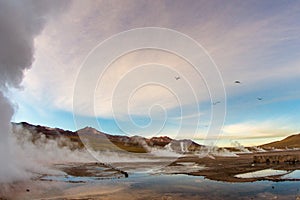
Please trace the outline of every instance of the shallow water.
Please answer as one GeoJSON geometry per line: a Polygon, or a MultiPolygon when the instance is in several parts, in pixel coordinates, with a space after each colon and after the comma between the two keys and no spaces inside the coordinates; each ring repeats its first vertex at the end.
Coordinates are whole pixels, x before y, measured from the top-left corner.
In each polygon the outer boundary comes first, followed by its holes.
{"type": "MultiPolygon", "coordinates": [[[[60,182],[65,182],[65,186],[55,193],[50,187],[41,195],[46,199],[129,199],[204,199],[265,199],[300,199],[300,181],[287,181],[281,182],[263,181],[240,183],[232,183],[208,180],[201,176],[173,175],[166,173],[149,173],[149,169],[147,172],[131,172],[128,178],[110,179],[99,179],[96,177],[53,176],[44,177],[44,179],[60,182]]],[[[271,175],[283,173],[287,174],[287,171],[281,170],[262,170],[257,172],[253,172],[251,177],[253,177],[253,173],[257,175],[262,174],[267,175],[271,175]]],[[[286,175],[290,177],[300,176],[299,170],[286,175]]],[[[195,167],[195,163],[188,163],[178,167],[182,170],[180,167],[195,167]]],[[[139,167],[145,166],[141,164],[139,167]]],[[[132,167],[127,165],[127,168],[132,167]]]]}
{"type": "Polygon", "coordinates": [[[201,176],[197,176],[181,175],[184,173],[209,169],[209,165],[205,166],[192,161],[180,162],[172,163],[174,158],[160,158],[160,162],[148,159],[147,162],[117,162],[107,165],[99,163],[77,163],[54,165],[53,168],[61,173],[45,175],[34,180],[30,183],[26,183],[20,187],[13,187],[12,192],[5,193],[12,196],[8,199],[25,200],[42,199],[46,200],[71,199],[107,199],[111,200],[120,199],[128,200],[137,199],[155,199],[159,200],[186,199],[211,199],[215,200],[240,199],[295,199],[300,200],[300,181],[293,180],[300,177],[300,170],[292,171],[267,169],[253,172],[235,175],[240,178],[247,178],[282,175],[282,179],[289,180],[280,182],[264,181],[236,183],[209,180],[201,176]],[[128,178],[124,175],[123,171],[128,172],[128,178]],[[25,191],[29,188],[30,192],[25,191]],[[14,191],[18,189],[18,193],[14,191]]]}
{"type": "Polygon", "coordinates": [[[131,185],[129,190],[133,192],[141,190],[148,190],[146,198],[152,198],[157,196],[164,197],[169,197],[169,199],[185,199],[183,198],[192,199],[295,199],[300,196],[299,190],[300,186],[300,182],[279,182],[263,181],[248,183],[229,183],[217,181],[213,181],[199,177],[183,175],[161,175],[159,176],[150,176],[141,178],[135,183],[131,185]]]}
{"type": "Polygon", "coordinates": [[[282,178],[287,179],[300,179],[300,170],[297,170],[293,171],[283,176],[282,177],[282,178]]]}
{"type": "Polygon", "coordinates": [[[264,169],[266,170],[261,170],[253,172],[245,173],[236,175],[235,177],[240,178],[255,178],[271,176],[282,175],[288,174],[288,171],[284,170],[264,169]]]}
{"type": "MultiPolygon", "coordinates": [[[[200,177],[184,175],[151,175],[140,173],[134,174],[130,177],[125,179],[105,180],[93,182],[88,182],[84,184],[74,184],[80,186],[80,189],[72,190],[72,194],[79,197],[84,191],[89,191],[88,198],[91,199],[169,199],[225,199],[223,200],[232,199],[293,199],[300,198],[300,194],[299,192],[300,186],[299,182],[293,182],[289,181],[283,182],[262,181],[249,183],[228,183],[217,181],[213,181],[200,177]],[[94,190],[90,190],[93,186],[94,190]],[[96,190],[98,194],[94,194],[96,190]]],[[[65,199],[69,199],[68,197],[64,197],[65,199]]]]}

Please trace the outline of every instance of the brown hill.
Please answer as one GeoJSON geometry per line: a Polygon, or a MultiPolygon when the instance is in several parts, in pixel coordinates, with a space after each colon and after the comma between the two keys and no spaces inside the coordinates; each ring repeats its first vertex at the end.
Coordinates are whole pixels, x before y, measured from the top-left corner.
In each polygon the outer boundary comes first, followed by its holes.
{"type": "Polygon", "coordinates": [[[79,149],[84,148],[84,145],[79,137],[77,132],[75,132],[58,128],[52,128],[44,126],[37,125],[33,125],[26,122],[22,122],[20,123],[12,123],[12,127],[13,133],[17,134],[17,138],[19,138],[23,137],[22,133],[25,134],[24,130],[31,134],[29,139],[34,143],[38,141],[44,137],[47,139],[53,140],[59,140],[58,144],[62,147],[66,146],[70,148],[71,149],[79,149]],[[65,140],[60,140],[58,139],[63,139],[65,140]]]}
{"type": "Polygon", "coordinates": [[[275,148],[278,149],[295,148],[300,148],[300,134],[295,134],[297,135],[292,135],[282,140],[273,142],[259,146],[265,149],[271,149],[275,148]]]}
{"type": "MultiPolygon", "coordinates": [[[[118,151],[122,149],[126,151],[140,153],[144,153],[148,151],[150,147],[162,148],[168,145],[175,151],[182,152],[201,150],[199,149],[203,146],[196,143],[191,140],[178,140],[172,139],[166,136],[146,138],[140,136],[136,136],[112,135],[101,132],[91,127],[86,127],[75,132],[58,128],[53,128],[37,125],[33,125],[26,122],[19,123],[12,123],[13,127],[13,131],[21,127],[26,130],[32,134],[32,142],[34,142],[42,137],[46,137],[48,139],[53,139],[66,138],[69,142],[60,142],[62,146],[72,146],[72,149],[77,148],[84,148],[84,144],[87,145],[95,150],[109,150],[118,151]]],[[[20,134],[20,131],[14,131],[20,134]]]]}

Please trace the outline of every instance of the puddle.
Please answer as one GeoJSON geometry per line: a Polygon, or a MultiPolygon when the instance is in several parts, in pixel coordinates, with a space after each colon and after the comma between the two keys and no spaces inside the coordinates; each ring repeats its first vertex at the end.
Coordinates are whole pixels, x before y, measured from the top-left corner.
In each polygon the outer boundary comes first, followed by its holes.
{"type": "Polygon", "coordinates": [[[300,170],[297,170],[293,171],[281,177],[283,179],[300,179],[300,170]]]}
{"type": "Polygon", "coordinates": [[[194,162],[177,162],[175,163],[181,165],[186,166],[194,166],[197,164],[194,162]]]}
{"type": "Polygon", "coordinates": [[[172,166],[167,166],[158,170],[154,171],[154,174],[173,174],[188,173],[197,172],[207,168],[203,165],[199,165],[193,162],[178,162],[175,164],[179,164],[180,165],[172,166]]]}
{"type": "Polygon", "coordinates": [[[106,178],[102,177],[104,178],[98,177],[80,177],[67,175],[65,176],[44,176],[40,178],[40,180],[45,181],[53,181],[66,182],[75,183],[79,183],[94,182],[98,180],[102,180],[106,178]]]}
{"type": "Polygon", "coordinates": [[[235,175],[235,177],[240,178],[255,178],[266,177],[271,176],[284,175],[288,173],[288,171],[282,170],[266,169],[265,170],[261,170],[252,172],[246,173],[235,175]]]}
{"type": "Polygon", "coordinates": [[[72,182],[76,183],[81,182],[89,182],[106,179],[112,179],[127,178],[128,176],[129,175],[125,172],[121,170],[104,164],[98,163],[83,163],[79,164],[71,163],[69,164],[63,164],[55,165],[55,168],[62,171],[63,175],[45,175],[39,178],[40,180],[45,181],[51,181],[72,182]]]}

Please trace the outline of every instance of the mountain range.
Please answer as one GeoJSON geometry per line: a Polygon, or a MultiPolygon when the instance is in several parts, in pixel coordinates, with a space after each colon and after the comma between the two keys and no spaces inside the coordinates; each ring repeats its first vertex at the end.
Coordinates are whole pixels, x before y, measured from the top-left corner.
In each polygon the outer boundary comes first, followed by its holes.
{"type": "MultiPolygon", "coordinates": [[[[169,148],[177,152],[199,151],[204,146],[189,139],[176,140],[166,136],[147,138],[139,136],[113,135],[101,132],[92,127],[88,127],[75,131],[64,130],[59,128],[52,128],[44,126],[30,124],[26,122],[22,122],[18,123],[12,123],[13,131],[14,133],[18,133],[18,136],[22,136],[20,131],[16,131],[19,127],[30,133],[32,142],[36,142],[39,138],[44,137],[48,139],[59,139],[63,138],[67,140],[60,140],[60,146],[67,146],[72,149],[79,148],[84,148],[85,145],[97,150],[112,150],[116,151],[123,150],[138,153],[144,153],[149,151],[149,148],[169,148]]],[[[277,149],[296,148],[300,148],[300,133],[295,135],[292,135],[280,141],[273,142],[259,146],[260,148],[267,149],[277,149]]],[[[226,148],[229,150],[238,151],[238,149],[232,148],[226,148]]],[[[250,146],[248,149],[253,150],[250,146]]]]}
{"type": "Polygon", "coordinates": [[[266,149],[273,149],[273,148],[277,149],[294,148],[300,148],[300,134],[297,134],[289,136],[282,140],[269,143],[260,146],[263,148],[266,149]]]}
{"type": "Polygon", "coordinates": [[[138,153],[143,153],[147,152],[149,147],[162,148],[169,146],[172,150],[180,152],[185,151],[195,151],[200,150],[202,146],[193,141],[188,139],[178,140],[165,136],[147,138],[139,136],[113,135],[101,132],[91,127],[86,127],[82,129],[75,131],[64,130],[59,128],[52,128],[44,126],[37,125],[33,125],[26,122],[22,122],[18,123],[12,123],[13,132],[19,134],[20,137],[21,132],[16,130],[21,128],[29,132],[32,136],[31,139],[33,143],[42,137],[46,137],[48,139],[56,139],[63,138],[68,139],[64,141],[60,141],[60,146],[68,146],[72,148],[82,148],[86,145],[96,150],[112,150],[116,151],[121,150],[138,153]]]}

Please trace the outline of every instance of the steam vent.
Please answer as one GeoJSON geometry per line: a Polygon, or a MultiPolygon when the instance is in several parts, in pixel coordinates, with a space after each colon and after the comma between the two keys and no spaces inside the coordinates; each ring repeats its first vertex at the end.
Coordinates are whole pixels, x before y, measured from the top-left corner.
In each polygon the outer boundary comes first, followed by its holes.
{"type": "Polygon", "coordinates": [[[279,152],[264,153],[257,155],[253,157],[253,162],[255,163],[259,163],[274,164],[285,163],[294,164],[300,161],[300,151],[289,151],[285,152],[277,151],[279,152]]]}

